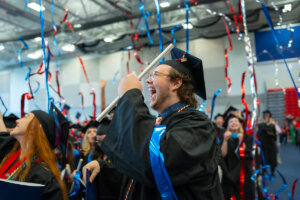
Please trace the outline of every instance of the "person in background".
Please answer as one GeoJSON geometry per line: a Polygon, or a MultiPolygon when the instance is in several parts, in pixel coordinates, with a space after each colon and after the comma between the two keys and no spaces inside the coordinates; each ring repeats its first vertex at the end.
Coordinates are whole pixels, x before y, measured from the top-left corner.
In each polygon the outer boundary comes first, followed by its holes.
{"type": "Polygon", "coordinates": [[[223,127],[224,121],[224,119],[223,115],[222,115],[219,113],[214,117],[215,121],[215,122],[218,128],[219,126],[219,128],[223,127]]]}
{"type": "Polygon", "coordinates": [[[287,119],[286,121],[285,119],[284,124],[282,128],[282,132],[280,136],[280,142],[286,144],[287,144],[287,136],[290,135],[290,130],[289,125],[287,119]]]}
{"type": "MultiPolygon", "coordinates": [[[[227,118],[228,122],[228,125],[225,133],[223,142],[221,148],[223,160],[222,165],[221,164],[223,170],[222,187],[224,195],[225,200],[229,200],[234,199],[238,200],[243,198],[240,195],[240,181],[241,161],[239,149],[240,144],[243,140],[243,135],[244,131],[242,125],[242,120],[236,116],[232,114],[227,118]]],[[[249,136],[246,132],[243,145],[245,157],[245,166],[244,170],[245,174],[244,185],[244,192],[245,200],[255,200],[255,187],[254,182],[250,179],[253,173],[253,167],[252,162],[253,158],[251,148],[252,150],[252,143],[250,135],[249,136]]]]}
{"type": "Polygon", "coordinates": [[[99,127],[99,122],[95,121],[90,121],[83,129],[82,131],[85,133],[85,136],[82,143],[82,151],[84,156],[83,163],[84,165],[94,160],[98,158],[93,158],[93,156],[92,156],[95,152],[95,141],[97,129],[98,125],[99,127]]]}
{"type": "Polygon", "coordinates": [[[261,147],[263,151],[266,163],[266,164],[271,166],[271,170],[272,174],[270,175],[274,176],[275,169],[277,165],[277,151],[276,140],[277,138],[275,125],[271,123],[271,119],[272,115],[270,111],[268,110],[267,110],[263,112],[263,115],[265,122],[258,125],[258,132],[257,136],[261,142],[261,147]]]}
{"type": "Polygon", "coordinates": [[[296,117],[295,130],[295,143],[298,148],[300,144],[300,118],[298,117],[296,117]]]}

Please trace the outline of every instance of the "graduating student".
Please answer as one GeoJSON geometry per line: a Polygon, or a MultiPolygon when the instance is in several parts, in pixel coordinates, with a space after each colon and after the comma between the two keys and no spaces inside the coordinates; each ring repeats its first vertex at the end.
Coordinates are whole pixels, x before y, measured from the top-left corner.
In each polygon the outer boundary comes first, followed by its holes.
{"type": "MultiPolygon", "coordinates": [[[[136,199],[151,200],[160,199],[167,194],[171,198],[175,196],[179,199],[223,200],[223,195],[218,176],[218,165],[220,158],[220,150],[213,125],[206,115],[197,110],[197,103],[194,93],[205,99],[206,97],[203,69],[201,60],[176,48],[171,51],[173,60],[168,60],[160,64],[151,74],[147,81],[151,97],[150,106],[158,112],[160,116],[157,120],[151,115],[148,108],[144,102],[142,91],[142,86],[134,72],[127,76],[119,83],[119,94],[121,98],[115,111],[114,116],[108,129],[106,138],[102,141],[102,148],[118,171],[129,177],[123,180],[119,199],[136,199]],[[152,146],[159,135],[162,135],[159,149],[165,160],[161,160],[149,151],[153,152],[152,146]],[[162,134],[157,134],[161,130],[166,131],[162,134]],[[154,126],[159,124],[162,126],[154,126]]],[[[88,169],[101,173],[102,166],[90,164],[88,169]]]]}
{"type": "MultiPolygon", "coordinates": [[[[223,160],[222,165],[223,173],[222,184],[225,200],[229,200],[233,198],[237,200],[241,199],[240,192],[240,183],[241,159],[239,149],[239,147],[243,139],[243,131],[242,123],[241,119],[231,113],[227,118],[227,127],[226,131],[224,135],[224,139],[221,147],[223,160]]],[[[255,200],[255,187],[254,182],[250,179],[253,172],[252,157],[253,159],[251,148],[252,150],[252,143],[251,138],[246,132],[243,146],[245,155],[245,166],[244,170],[245,174],[244,185],[244,194],[245,200],[255,200]]]]}
{"type": "Polygon", "coordinates": [[[271,166],[271,171],[273,176],[274,175],[274,171],[277,165],[277,153],[276,140],[277,138],[275,125],[271,123],[271,119],[272,115],[270,111],[268,110],[267,110],[263,112],[263,115],[265,122],[258,125],[258,136],[261,142],[261,147],[263,151],[266,163],[266,164],[271,166]]]}
{"type": "Polygon", "coordinates": [[[5,179],[11,179],[15,180],[41,184],[45,185],[42,198],[44,200],[66,200],[67,198],[65,187],[60,179],[60,175],[53,150],[59,142],[57,141],[55,127],[56,129],[53,116],[48,114],[45,111],[37,110],[29,113],[23,118],[16,121],[17,125],[9,135],[2,135],[0,141],[1,153],[3,148],[7,153],[0,163],[0,178],[5,179]]]}

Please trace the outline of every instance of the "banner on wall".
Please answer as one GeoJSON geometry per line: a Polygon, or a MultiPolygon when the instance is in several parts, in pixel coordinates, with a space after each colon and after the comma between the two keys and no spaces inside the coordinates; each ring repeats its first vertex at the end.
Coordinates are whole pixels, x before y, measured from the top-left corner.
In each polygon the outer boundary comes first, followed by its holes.
{"type": "MultiPolygon", "coordinates": [[[[299,54],[300,56],[300,25],[296,26],[292,26],[291,28],[295,31],[293,32],[292,32],[286,28],[283,28],[275,29],[276,34],[279,40],[280,45],[283,47],[283,52],[286,58],[293,58],[298,57],[299,54]],[[292,38],[292,46],[291,44],[289,48],[289,44],[291,41],[292,38]]],[[[272,54],[274,58],[274,59],[278,60],[282,59],[282,58],[279,52],[276,47],[276,44],[272,35],[272,34],[271,30],[264,30],[262,31],[258,31],[254,33],[255,39],[255,43],[257,62],[272,61],[272,60],[269,56],[265,54],[260,54],[265,50],[266,50],[272,54]]]]}

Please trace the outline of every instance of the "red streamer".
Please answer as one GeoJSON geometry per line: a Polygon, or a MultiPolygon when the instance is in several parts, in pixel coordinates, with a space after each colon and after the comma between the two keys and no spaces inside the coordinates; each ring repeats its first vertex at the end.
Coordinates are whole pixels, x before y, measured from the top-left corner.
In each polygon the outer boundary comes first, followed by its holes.
{"type": "Polygon", "coordinates": [[[232,44],[230,32],[229,28],[225,19],[223,18],[224,23],[227,34],[228,39],[229,43],[229,47],[225,49],[225,56],[224,54],[225,60],[225,79],[227,80],[228,84],[227,83],[228,89],[228,94],[232,93],[231,92],[231,88],[232,82],[228,75],[228,68],[229,64],[228,57],[228,51],[231,51],[233,49],[232,44]]]}
{"type": "Polygon", "coordinates": [[[242,29],[244,29],[243,20],[241,9],[241,0],[239,0],[238,5],[238,10],[239,8],[238,15],[239,23],[242,29]]]}
{"type": "Polygon", "coordinates": [[[85,121],[88,121],[84,111],[84,96],[82,92],[79,92],[79,94],[81,97],[81,107],[83,111],[83,113],[85,117],[85,121]]]}
{"type": "Polygon", "coordinates": [[[130,72],[129,66],[130,56],[130,51],[128,48],[128,59],[126,64],[127,70],[128,75],[130,72]]]}
{"type": "Polygon", "coordinates": [[[60,89],[59,78],[58,80],[59,72],[60,71],[56,70],[56,80],[57,88],[57,92],[59,96],[60,98],[61,96],[60,89]]]}
{"type": "Polygon", "coordinates": [[[3,7],[3,9],[1,13],[1,17],[3,17],[5,13],[5,0],[2,1],[3,7]]]}
{"type": "Polygon", "coordinates": [[[230,13],[233,15],[234,23],[235,21],[237,35],[241,34],[240,33],[239,25],[238,22],[237,15],[236,15],[232,5],[230,2],[230,0],[226,0],[227,5],[228,3],[230,13]]]}
{"type": "Polygon", "coordinates": [[[85,66],[81,57],[71,52],[68,53],[71,54],[77,57],[80,62],[82,68],[86,79],[87,83],[90,83],[89,80],[86,70],[85,66]]]}
{"type": "Polygon", "coordinates": [[[73,32],[74,32],[73,28],[70,22],[67,20],[69,11],[68,12],[68,8],[65,8],[65,10],[66,12],[64,17],[62,21],[60,21],[60,25],[64,23],[67,23],[68,26],[72,33],[73,32]]]}
{"type": "Polygon", "coordinates": [[[93,107],[93,118],[92,118],[94,122],[96,119],[96,103],[95,92],[93,88],[92,91],[90,94],[93,95],[93,105],[92,103],[93,107]]]}
{"type": "Polygon", "coordinates": [[[295,190],[297,183],[300,178],[299,176],[293,183],[292,192],[292,200],[294,200],[295,190]]]}
{"type": "Polygon", "coordinates": [[[25,96],[27,100],[29,100],[33,98],[29,93],[24,93],[23,95],[22,93],[21,100],[21,117],[22,119],[25,115],[24,109],[25,103],[25,96]]]}
{"type": "Polygon", "coordinates": [[[244,148],[243,146],[246,133],[246,129],[247,125],[249,112],[248,105],[245,99],[245,89],[244,84],[246,72],[243,72],[242,76],[241,85],[241,92],[242,94],[241,101],[245,108],[245,114],[246,116],[243,127],[244,129],[243,135],[243,139],[241,143],[239,148],[241,161],[240,178],[240,192],[241,200],[243,200],[245,199],[244,192],[245,171],[245,159],[244,148]]]}

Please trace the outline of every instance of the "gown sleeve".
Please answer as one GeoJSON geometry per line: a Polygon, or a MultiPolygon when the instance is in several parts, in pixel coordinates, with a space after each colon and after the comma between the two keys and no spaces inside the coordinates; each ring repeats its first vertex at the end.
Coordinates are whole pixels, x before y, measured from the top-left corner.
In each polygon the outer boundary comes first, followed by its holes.
{"type": "Polygon", "coordinates": [[[0,132],[0,163],[4,157],[9,153],[16,141],[13,137],[12,138],[8,132],[0,132]]]}
{"type": "MultiPolygon", "coordinates": [[[[183,112],[174,114],[177,116],[167,124],[166,132],[161,140],[161,150],[164,156],[166,168],[174,187],[187,183],[193,178],[197,181],[203,179],[205,189],[216,186],[207,184],[212,179],[217,179],[216,175],[216,171],[219,160],[220,153],[214,128],[205,115],[198,112],[192,111],[187,113],[183,112]]],[[[155,118],[150,114],[148,109],[144,102],[142,93],[136,88],[125,93],[121,99],[115,111],[114,117],[108,129],[107,135],[103,142],[102,146],[103,150],[116,168],[122,173],[149,187],[155,186],[154,179],[150,163],[149,154],[149,144],[155,124],[155,118]]],[[[211,181],[211,183],[216,183],[216,181],[211,181]]]]}

